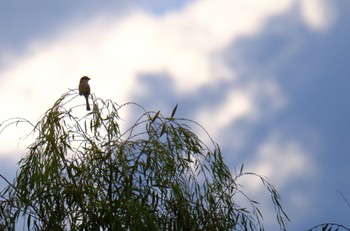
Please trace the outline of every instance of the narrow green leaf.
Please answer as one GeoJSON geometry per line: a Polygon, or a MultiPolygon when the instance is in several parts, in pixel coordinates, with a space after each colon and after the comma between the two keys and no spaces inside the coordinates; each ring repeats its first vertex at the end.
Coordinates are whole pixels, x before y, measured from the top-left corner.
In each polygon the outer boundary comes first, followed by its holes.
{"type": "Polygon", "coordinates": [[[171,116],[171,118],[173,118],[176,112],[178,105],[177,103],[173,110],[171,116]]]}
{"type": "Polygon", "coordinates": [[[165,123],[163,123],[162,128],[160,135],[161,137],[165,132],[166,128],[165,123]]]}
{"type": "Polygon", "coordinates": [[[328,225],[327,223],[324,227],[323,225],[322,231],[326,231],[327,227],[328,229],[328,225]]]}
{"type": "Polygon", "coordinates": [[[87,131],[86,119],[84,122],[84,127],[86,133],[87,131]]]}
{"type": "Polygon", "coordinates": [[[151,120],[151,123],[153,123],[159,116],[160,111],[159,110],[151,120]]]}
{"type": "Polygon", "coordinates": [[[245,164],[242,164],[240,169],[240,173],[239,174],[241,175],[243,171],[244,165],[245,164]]]}

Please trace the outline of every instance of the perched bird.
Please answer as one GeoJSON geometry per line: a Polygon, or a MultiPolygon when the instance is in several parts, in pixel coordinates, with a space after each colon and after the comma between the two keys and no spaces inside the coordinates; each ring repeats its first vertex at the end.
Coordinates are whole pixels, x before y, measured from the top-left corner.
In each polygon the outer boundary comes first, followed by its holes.
{"type": "Polygon", "coordinates": [[[79,88],[79,95],[83,95],[85,97],[86,101],[86,110],[89,111],[91,110],[90,107],[88,98],[90,94],[90,87],[88,83],[88,82],[90,79],[89,77],[85,76],[84,76],[80,79],[79,88]]]}

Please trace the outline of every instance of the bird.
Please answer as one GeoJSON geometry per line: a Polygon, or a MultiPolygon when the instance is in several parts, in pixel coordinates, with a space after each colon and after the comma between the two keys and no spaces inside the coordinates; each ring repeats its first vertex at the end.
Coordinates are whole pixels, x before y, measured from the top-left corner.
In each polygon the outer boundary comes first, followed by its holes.
{"type": "Polygon", "coordinates": [[[88,83],[88,82],[90,79],[90,78],[86,76],[82,76],[84,77],[81,77],[79,85],[79,95],[83,95],[85,97],[86,101],[86,110],[89,111],[91,110],[90,107],[88,98],[90,94],[90,87],[88,83]]]}

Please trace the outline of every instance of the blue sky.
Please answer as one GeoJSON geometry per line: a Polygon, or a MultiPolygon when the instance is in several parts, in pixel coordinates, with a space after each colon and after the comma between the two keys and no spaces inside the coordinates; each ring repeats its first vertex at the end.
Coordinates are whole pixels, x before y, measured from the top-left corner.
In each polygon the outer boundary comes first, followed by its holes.
{"type": "MultiPolygon", "coordinates": [[[[169,111],[179,102],[178,115],[196,120],[201,123],[221,146],[227,163],[232,170],[244,163],[247,170],[256,172],[268,177],[281,193],[286,211],[291,219],[290,230],[303,230],[319,223],[334,222],[350,226],[349,219],[350,209],[338,193],[337,188],[350,200],[350,185],[348,174],[350,162],[350,109],[348,101],[350,94],[350,64],[350,25],[350,3],[346,1],[307,0],[271,0],[267,1],[239,0],[166,1],[106,1],[102,4],[95,1],[14,1],[0,3],[0,102],[1,108],[0,121],[19,115],[35,122],[58,97],[70,88],[76,88],[80,77],[85,74],[92,78],[90,83],[93,93],[102,98],[111,99],[121,104],[130,101],[138,102],[151,110],[169,111]]],[[[25,134],[25,129],[17,128],[3,132],[0,137],[0,172],[10,176],[16,169],[15,163],[22,155],[26,142],[18,144],[18,134],[25,134]]],[[[269,198],[253,179],[243,179],[252,196],[263,202],[266,222],[272,231],[276,225],[269,206],[269,198]]]]}

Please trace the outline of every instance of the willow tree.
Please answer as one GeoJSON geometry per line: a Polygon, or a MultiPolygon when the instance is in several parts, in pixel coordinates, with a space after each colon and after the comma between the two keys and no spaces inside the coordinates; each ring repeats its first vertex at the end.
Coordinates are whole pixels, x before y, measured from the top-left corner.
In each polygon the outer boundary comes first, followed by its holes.
{"type": "MultiPolygon", "coordinates": [[[[167,117],[160,112],[145,111],[141,106],[134,103],[128,103],[120,106],[109,100],[104,100],[93,97],[93,110],[82,116],[77,115],[83,110],[81,106],[69,106],[77,95],[75,91],[69,91],[60,97],[54,104],[33,127],[32,133],[34,140],[20,161],[16,176],[11,182],[0,175],[8,183],[0,195],[0,227],[5,230],[13,230],[20,225],[26,230],[264,230],[263,216],[259,210],[258,203],[246,195],[237,179],[245,175],[260,178],[270,195],[275,209],[279,229],[285,230],[288,218],[282,208],[279,194],[268,180],[255,173],[244,172],[243,165],[237,173],[232,174],[224,161],[219,147],[198,123],[188,119],[176,118],[177,105],[167,117]],[[141,113],[132,122],[120,117],[120,111],[127,108],[138,108],[141,113]],[[205,143],[193,130],[205,135],[210,142],[205,143]]],[[[25,121],[17,118],[3,122],[2,128],[25,121]]]]}

